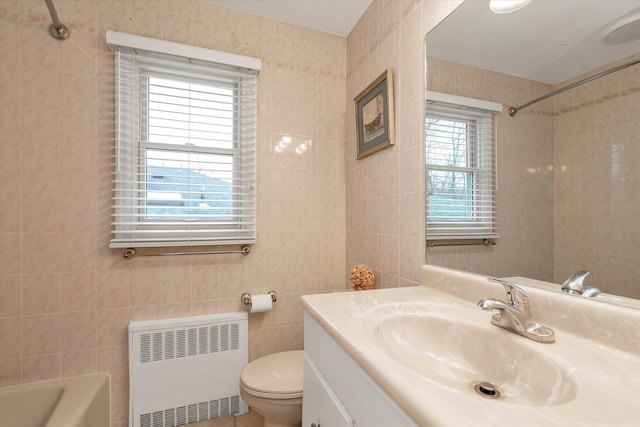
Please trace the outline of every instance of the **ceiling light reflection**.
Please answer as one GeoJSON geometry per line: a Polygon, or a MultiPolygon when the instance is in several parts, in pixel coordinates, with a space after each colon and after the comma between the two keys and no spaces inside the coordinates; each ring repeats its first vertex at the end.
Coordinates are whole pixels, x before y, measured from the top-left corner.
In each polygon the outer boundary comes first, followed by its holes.
{"type": "Polygon", "coordinates": [[[490,0],[490,8],[494,13],[503,14],[511,13],[516,11],[526,6],[532,0],[490,0]]]}
{"type": "Polygon", "coordinates": [[[277,153],[291,152],[292,151],[300,155],[304,153],[310,149],[313,145],[313,141],[310,137],[302,136],[282,135],[280,139],[274,148],[274,151],[277,153]]]}

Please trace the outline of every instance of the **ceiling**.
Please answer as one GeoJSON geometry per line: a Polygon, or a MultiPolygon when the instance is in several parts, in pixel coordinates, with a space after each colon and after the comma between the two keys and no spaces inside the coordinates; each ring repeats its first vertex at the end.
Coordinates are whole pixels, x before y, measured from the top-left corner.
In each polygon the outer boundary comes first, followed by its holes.
{"type": "Polygon", "coordinates": [[[519,11],[503,15],[492,13],[488,6],[489,0],[474,0],[465,2],[427,35],[426,49],[428,55],[542,82],[554,84],[584,73],[617,60],[640,52],[640,0],[535,0],[519,11]],[[621,44],[607,44],[603,40],[609,29],[622,18],[638,15],[634,30],[635,39],[621,44]]]}
{"type": "MultiPolygon", "coordinates": [[[[427,49],[428,55],[534,80],[554,84],[584,73],[624,57],[640,52],[640,34],[634,40],[617,44],[605,43],[603,39],[608,29],[622,18],[638,15],[634,31],[640,33],[640,0],[534,0],[521,10],[508,14],[496,14],[491,12],[488,6],[489,0],[467,0],[427,35],[427,49]]],[[[349,34],[373,0],[202,0],[223,7],[345,37],[349,34]]]]}
{"type": "Polygon", "coordinates": [[[216,5],[275,20],[345,37],[348,35],[373,0],[202,0],[216,5]]]}

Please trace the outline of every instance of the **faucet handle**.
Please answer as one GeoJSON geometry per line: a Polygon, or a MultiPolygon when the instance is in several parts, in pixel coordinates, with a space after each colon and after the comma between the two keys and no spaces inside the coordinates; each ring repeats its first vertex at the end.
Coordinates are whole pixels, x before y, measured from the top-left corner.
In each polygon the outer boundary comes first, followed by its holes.
{"type": "Polygon", "coordinates": [[[561,290],[568,293],[573,294],[581,295],[584,290],[584,282],[585,278],[589,275],[589,271],[584,270],[580,270],[569,277],[562,285],[561,290]]]}
{"type": "Polygon", "coordinates": [[[489,281],[503,285],[505,289],[507,295],[508,301],[513,307],[517,308],[523,312],[528,314],[529,310],[529,304],[528,297],[525,291],[520,287],[514,283],[495,278],[488,278],[489,281]]]}

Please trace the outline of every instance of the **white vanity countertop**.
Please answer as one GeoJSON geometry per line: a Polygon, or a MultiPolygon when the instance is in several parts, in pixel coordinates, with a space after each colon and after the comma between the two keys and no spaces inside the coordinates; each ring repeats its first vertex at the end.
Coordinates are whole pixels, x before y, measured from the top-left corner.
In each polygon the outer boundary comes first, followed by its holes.
{"type": "MultiPolygon", "coordinates": [[[[613,341],[627,342],[619,347],[591,339],[565,329],[552,316],[546,324],[555,330],[556,342],[552,344],[537,343],[490,324],[491,313],[476,307],[477,300],[484,297],[505,298],[502,286],[490,283],[483,276],[426,266],[424,283],[430,284],[415,287],[312,295],[302,297],[305,309],[417,424],[421,426],[558,426],[637,426],[640,419],[640,405],[636,402],[640,391],[640,330],[640,311],[621,309],[622,313],[615,312],[609,326],[627,326],[635,330],[613,341]],[[421,312],[460,312],[467,324],[471,323],[485,332],[511,335],[506,339],[519,340],[514,345],[519,348],[530,348],[532,353],[542,351],[546,358],[565,370],[575,389],[565,401],[548,404],[538,402],[515,404],[508,399],[489,400],[475,394],[470,387],[451,387],[430,378],[392,355],[376,337],[378,324],[386,318],[421,312]]],[[[534,321],[536,311],[553,309],[555,303],[543,295],[536,308],[537,294],[544,291],[523,286],[530,295],[534,321]]],[[[508,345],[495,347],[495,352],[512,352],[508,345]]],[[[411,342],[405,342],[407,353],[417,354],[411,342]]],[[[566,385],[554,383],[548,386],[553,390],[566,385]]],[[[561,314],[558,318],[571,323],[571,318],[561,314]]]]}

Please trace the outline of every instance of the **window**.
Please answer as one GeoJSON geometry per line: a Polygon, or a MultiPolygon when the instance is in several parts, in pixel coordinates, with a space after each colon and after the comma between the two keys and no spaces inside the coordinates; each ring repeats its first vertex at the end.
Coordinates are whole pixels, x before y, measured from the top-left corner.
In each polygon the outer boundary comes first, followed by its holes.
{"type": "Polygon", "coordinates": [[[495,193],[496,187],[494,146],[495,142],[495,111],[501,109],[501,105],[493,103],[448,95],[428,92],[426,121],[425,125],[427,178],[427,215],[426,234],[427,240],[456,239],[481,239],[498,237],[495,193]]]}
{"type": "Polygon", "coordinates": [[[114,235],[110,247],[219,245],[254,243],[256,238],[256,163],[256,85],[259,60],[108,31],[106,40],[115,52],[116,92],[116,134],[114,206],[114,235]]]}

